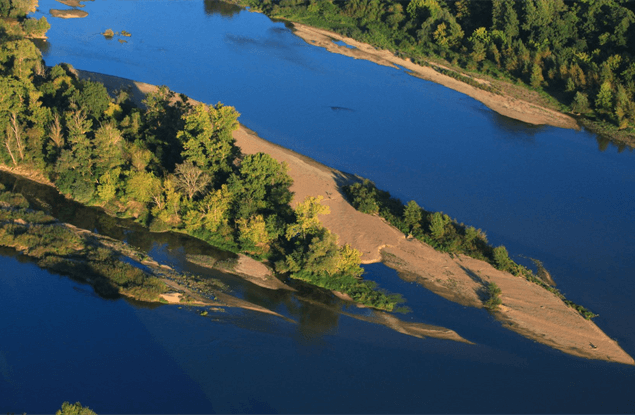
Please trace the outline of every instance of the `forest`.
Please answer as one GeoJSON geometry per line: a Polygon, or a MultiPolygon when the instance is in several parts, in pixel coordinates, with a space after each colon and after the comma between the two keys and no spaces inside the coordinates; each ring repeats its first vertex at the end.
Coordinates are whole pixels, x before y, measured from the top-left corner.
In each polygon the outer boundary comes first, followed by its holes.
{"type": "Polygon", "coordinates": [[[26,16],[35,7],[32,1],[3,0],[0,9],[3,15],[0,21],[0,129],[4,132],[0,145],[0,162],[4,168],[53,184],[61,193],[85,205],[101,206],[109,215],[132,218],[156,232],[169,231],[183,232],[226,250],[243,253],[270,262],[279,273],[328,289],[345,292],[359,303],[391,311],[400,299],[377,291],[373,283],[363,279],[359,252],[347,245],[339,247],[336,236],[322,226],[317,216],[328,211],[318,198],[308,198],[293,209],[290,204],[294,195],[289,189],[292,183],[287,167],[264,153],[243,155],[234,142],[232,132],[238,128],[239,113],[232,107],[219,103],[213,106],[191,104],[186,96],[176,94],[164,86],[146,97],[143,109],[131,102],[129,91],[119,90],[111,97],[103,84],[79,79],[71,66],[64,64],[49,68],[45,66],[40,52],[29,38],[44,36],[49,26],[44,17],[37,21],[26,16]]]}
{"type": "MultiPolygon", "coordinates": [[[[631,146],[635,145],[635,61],[633,55],[635,44],[635,2],[627,0],[582,0],[576,1],[554,0],[346,0],[237,0],[239,4],[261,11],[270,16],[326,29],[395,53],[423,65],[429,65],[430,59],[437,59],[461,71],[478,73],[537,91],[550,106],[576,116],[583,125],[599,133],[631,146]]],[[[462,80],[470,79],[454,71],[446,71],[462,80]]]]}

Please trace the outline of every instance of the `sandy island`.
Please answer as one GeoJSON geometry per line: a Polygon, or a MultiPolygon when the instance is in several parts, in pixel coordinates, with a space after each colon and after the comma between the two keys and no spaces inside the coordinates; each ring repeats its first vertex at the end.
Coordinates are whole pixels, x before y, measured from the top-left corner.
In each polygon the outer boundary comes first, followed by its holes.
{"type": "MultiPolygon", "coordinates": [[[[493,314],[504,326],[528,338],[575,356],[635,365],[635,361],[620,346],[593,323],[565,304],[553,294],[526,280],[495,269],[488,263],[462,255],[454,256],[436,251],[431,247],[417,240],[407,238],[398,230],[379,217],[362,213],[354,209],[345,199],[338,184],[356,180],[355,176],[340,172],[290,150],[264,140],[242,125],[233,135],[244,154],[264,152],[281,162],[289,164],[289,173],[294,182],[291,188],[296,204],[307,196],[324,196],[323,204],[330,206],[331,214],[320,217],[326,228],[339,236],[338,242],[343,245],[347,243],[362,252],[363,263],[383,262],[398,271],[403,279],[416,282],[447,299],[469,306],[482,308],[487,284],[494,281],[501,289],[503,305],[493,314]]],[[[131,86],[132,96],[138,104],[148,92],[156,90],[156,86],[85,71],[78,71],[81,78],[103,82],[110,91],[131,86]]]]}
{"type": "MultiPolygon", "coordinates": [[[[495,94],[475,87],[438,72],[430,67],[417,65],[408,59],[399,58],[390,51],[377,49],[369,45],[329,31],[308,26],[294,22],[293,33],[310,44],[324,48],[331,52],[355,58],[371,61],[378,64],[395,68],[403,67],[413,75],[442,85],[471,97],[481,102],[489,108],[502,115],[534,125],[549,125],[564,128],[578,129],[579,127],[575,119],[562,113],[521,99],[495,94]],[[341,41],[355,48],[335,44],[334,40],[341,41]]],[[[480,79],[470,75],[469,77],[482,84],[490,84],[487,80],[480,79]]],[[[430,64],[446,70],[453,70],[442,65],[430,62],[430,64]]]]}

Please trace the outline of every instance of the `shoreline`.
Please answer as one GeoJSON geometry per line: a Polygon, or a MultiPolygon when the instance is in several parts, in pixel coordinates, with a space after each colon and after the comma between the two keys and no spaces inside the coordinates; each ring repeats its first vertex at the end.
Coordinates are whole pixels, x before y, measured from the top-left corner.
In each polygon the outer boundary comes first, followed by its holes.
{"type": "MultiPolygon", "coordinates": [[[[293,151],[269,142],[242,125],[233,133],[237,144],[245,154],[264,152],[280,162],[286,162],[294,182],[290,190],[294,193],[293,206],[308,196],[324,196],[323,204],[330,207],[331,215],[321,215],[320,219],[325,227],[338,236],[338,244],[348,244],[362,252],[362,262],[366,264],[380,262],[398,271],[403,280],[416,282],[449,300],[468,306],[483,308],[483,293],[488,283],[494,282],[501,288],[503,305],[493,315],[503,325],[525,337],[569,354],[581,357],[635,365],[635,360],[591,321],[586,319],[569,307],[553,294],[526,280],[497,270],[487,263],[463,255],[453,256],[439,252],[417,240],[407,239],[405,235],[379,217],[362,213],[353,208],[340,191],[340,183],[360,179],[353,175],[341,172],[293,151]]],[[[158,87],[117,77],[82,71],[77,71],[81,77],[104,82],[109,90],[130,86],[133,90],[133,97],[141,97],[158,87]]]]}
{"type": "MultiPolygon", "coordinates": [[[[377,49],[369,45],[333,32],[313,27],[301,23],[289,22],[293,25],[292,32],[310,45],[321,47],[328,51],[357,59],[367,60],[379,65],[391,67],[397,69],[403,68],[413,76],[436,83],[468,96],[482,103],[494,112],[507,117],[533,125],[548,125],[561,128],[579,130],[580,126],[575,118],[555,110],[514,97],[496,94],[473,86],[441,73],[430,67],[415,64],[409,59],[404,59],[397,56],[390,51],[377,49]],[[333,40],[342,42],[355,48],[337,45],[333,40]]],[[[471,75],[462,75],[482,84],[489,85],[490,82],[471,75]]],[[[429,63],[444,70],[455,71],[440,64],[429,63]]]]}

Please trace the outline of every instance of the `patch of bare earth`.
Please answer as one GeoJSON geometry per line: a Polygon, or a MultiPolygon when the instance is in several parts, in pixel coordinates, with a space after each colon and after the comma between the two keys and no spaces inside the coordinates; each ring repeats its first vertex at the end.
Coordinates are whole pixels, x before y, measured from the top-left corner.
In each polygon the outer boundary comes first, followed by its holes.
{"type": "MultiPolygon", "coordinates": [[[[396,68],[400,66],[409,71],[412,75],[440,84],[469,96],[481,102],[489,108],[502,115],[534,125],[550,125],[563,128],[579,128],[574,118],[536,103],[525,100],[519,97],[498,95],[472,86],[446,75],[440,73],[429,67],[417,65],[407,59],[399,58],[390,51],[376,49],[369,45],[335,33],[297,23],[293,23],[295,27],[294,33],[310,44],[324,48],[331,52],[340,54],[358,59],[363,59],[382,65],[396,68]],[[354,47],[354,49],[334,43],[333,40],[342,41],[347,44],[354,47]]],[[[481,79],[471,75],[465,75],[482,84],[489,85],[489,81],[481,79]]],[[[433,64],[447,70],[453,70],[440,64],[433,64]]],[[[515,90],[519,88],[511,88],[515,90]]]]}

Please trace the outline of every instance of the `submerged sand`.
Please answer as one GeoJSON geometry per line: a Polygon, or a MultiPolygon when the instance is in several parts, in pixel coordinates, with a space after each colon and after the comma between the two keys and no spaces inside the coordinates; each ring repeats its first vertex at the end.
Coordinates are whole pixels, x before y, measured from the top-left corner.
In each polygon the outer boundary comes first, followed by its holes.
{"type": "MultiPolygon", "coordinates": [[[[488,263],[462,255],[454,256],[439,252],[415,239],[408,239],[398,230],[379,217],[361,213],[350,205],[341,192],[341,185],[358,179],[356,177],[325,166],[311,159],[260,138],[253,132],[242,126],[233,134],[237,144],[245,154],[264,152],[281,162],[286,162],[294,182],[292,188],[295,205],[307,196],[324,196],[323,204],[330,206],[331,214],[320,217],[325,227],[339,236],[338,242],[343,245],[347,243],[362,252],[362,262],[369,263],[382,261],[387,265],[397,270],[402,278],[419,283],[434,292],[452,301],[469,306],[481,308],[486,297],[486,285],[493,281],[501,288],[503,305],[493,314],[506,327],[526,337],[569,354],[582,357],[634,365],[635,361],[614,340],[609,337],[591,321],[585,319],[577,312],[569,307],[553,294],[526,280],[495,269],[488,263]]],[[[156,90],[156,86],[78,70],[81,77],[104,82],[110,90],[129,86],[133,87],[133,97],[140,98],[146,93],[156,90]]]]}

